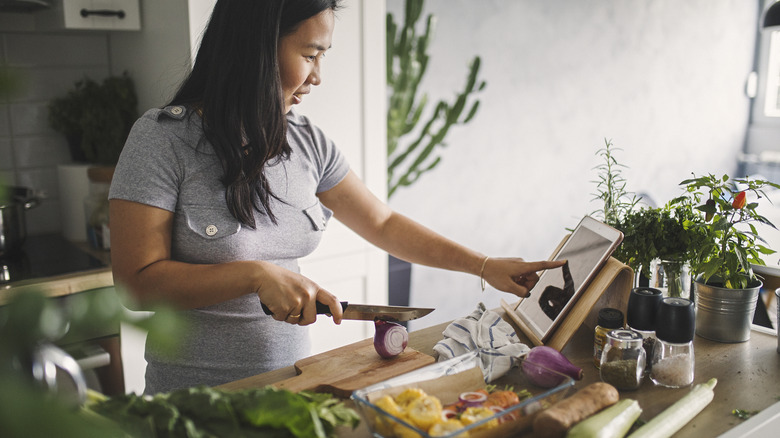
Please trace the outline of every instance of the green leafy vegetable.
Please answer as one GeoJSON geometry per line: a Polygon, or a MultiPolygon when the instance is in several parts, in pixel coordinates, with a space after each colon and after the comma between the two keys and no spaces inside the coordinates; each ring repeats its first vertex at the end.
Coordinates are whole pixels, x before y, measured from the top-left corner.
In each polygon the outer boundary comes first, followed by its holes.
{"type": "Polygon", "coordinates": [[[116,422],[132,437],[144,437],[148,436],[200,438],[213,437],[314,437],[323,438],[332,437],[337,426],[345,425],[355,428],[360,419],[357,413],[329,394],[299,393],[269,387],[239,391],[226,391],[202,386],[156,395],[150,398],[132,394],[116,396],[89,406],[91,410],[116,422]]]}
{"type": "Polygon", "coordinates": [[[734,409],[731,414],[742,420],[746,420],[748,419],[754,415],[759,413],[761,411],[751,411],[739,409],[734,409]]]}

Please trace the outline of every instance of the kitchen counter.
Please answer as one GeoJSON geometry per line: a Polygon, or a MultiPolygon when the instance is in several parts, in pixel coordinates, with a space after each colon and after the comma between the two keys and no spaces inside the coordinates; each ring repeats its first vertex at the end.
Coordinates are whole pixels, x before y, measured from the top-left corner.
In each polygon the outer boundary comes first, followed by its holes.
{"type": "MultiPolygon", "coordinates": [[[[718,378],[714,400],[674,437],[715,437],[740,425],[744,421],[731,414],[732,410],[761,411],[775,404],[780,396],[780,355],[777,351],[777,336],[772,332],[756,326],[748,342],[733,344],[717,343],[695,336],[694,347],[696,359],[694,384],[705,382],[713,377],[718,378]]],[[[646,378],[642,386],[637,391],[621,391],[621,398],[632,398],[638,401],[643,410],[640,418],[647,421],[662,411],[688,392],[690,388],[673,389],[656,387],[646,378]]],[[[562,351],[572,362],[584,369],[584,378],[576,383],[576,388],[581,388],[592,382],[599,381],[599,374],[592,360],[593,332],[582,326],[562,351]]],[[[410,333],[409,347],[429,355],[434,355],[433,345],[442,338],[442,333],[448,324],[444,323],[410,333]]],[[[295,376],[295,369],[291,366],[227,384],[222,387],[235,389],[264,386],[295,376]]],[[[339,437],[361,437],[370,436],[364,421],[356,430],[340,430],[339,437]]],[[[532,345],[522,334],[520,338],[528,345],[532,345]]],[[[504,314],[503,309],[496,309],[497,313],[504,314]]]]}
{"type": "Polygon", "coordinates": [[[59,297],[89,290],[113,286],[113,278],[110,265],[110,252],[93,248],[86,243],[70,243],[58,235],[29,236],[22,249],[25,250],[17,260],[10,260],[10,281],[0,283],[0,305],[5,305],[13,294],[19,292],[38,291],[49,297],[59,297]],[[23,274],[18,281],[14,278],[17,273],[23,274]]]}

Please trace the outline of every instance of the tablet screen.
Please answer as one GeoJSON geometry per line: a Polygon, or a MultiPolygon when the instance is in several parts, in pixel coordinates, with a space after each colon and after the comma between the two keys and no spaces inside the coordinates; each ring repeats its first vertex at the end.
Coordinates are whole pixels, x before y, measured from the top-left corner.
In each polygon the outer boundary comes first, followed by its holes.
{"type": "Polygon", "coordinates": [[[568,260],[562,268],[545,271],[541,276],[539,281],[532,290],[530,297],[524,299],[517,309],[538,338],[543,339],[560,320],[576,299],[577,294],[584,289],[613,251],[622,238],[622,233],[591,218],[586,217],[574,231],[553,260],[568,260]]]}

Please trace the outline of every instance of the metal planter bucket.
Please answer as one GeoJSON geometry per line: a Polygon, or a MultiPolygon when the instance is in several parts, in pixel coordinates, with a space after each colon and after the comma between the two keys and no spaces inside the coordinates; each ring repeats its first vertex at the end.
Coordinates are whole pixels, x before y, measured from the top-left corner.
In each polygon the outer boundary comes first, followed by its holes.
{"type": "Polygon", "coordinates": [[[747,289],[728,289],[701,283],[698,279],[694,284],[696,311],[696,334],[704,338],[719,342],[730,343],[744,342],[750,339],[751,326],[762,282],[758,281],[751,287],[747,289]]]}

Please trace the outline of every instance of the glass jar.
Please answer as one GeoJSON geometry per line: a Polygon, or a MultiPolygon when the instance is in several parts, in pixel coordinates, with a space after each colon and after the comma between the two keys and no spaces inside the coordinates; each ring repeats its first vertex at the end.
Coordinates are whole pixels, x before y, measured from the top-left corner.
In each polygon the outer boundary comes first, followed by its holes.
{"type": "Polygon", "coordinates": [[[693,340],[695,329],[695,313],[693,301],[683,298],[667,297],[662,299],[658,310],[657,319],[656,342],[652,355],[650,377],[656,385],[674,388],[689,386],[694,381],[694,355],[693,340]]]}
{"type": "Polygon", "coordinates": [[[694,357],[693,342],[679,343],[667,342],[659,339],[656,343],[651,361],[651,367],[650,377],[656,385],[673,388],[685,387],[691,385],[694,379],[694,357]]]}
{"type": "Polygon", "coordinates": [[[603,348],[606,342],[606,336],[609,331],[624,327],[624,315],[620,310],[612,308],[601,308],[598,313],[597,325],[594,331],[594,364],[597,369],[600,367],[600,364],[603,348]]]}
{"type": "Polygon", "coordinates": [[[600,363],[600,376],[602,381],[610,384],[619,390],[634,390],[640,387],[644,373],[646,361],[646,355],[643,345],[643,337],[635,331],[627,329],[617,329],[607,332],[607,341],[603,351],[600,363]]]}
{"type": "Polygon", "coordinates": [[[661,292],[658,288],[642,287],[638,287],[631,290],[627,308],[626,321],[627,327],[639,333],[644,338],[643,345],[645,350],[647,361],[645,372],[648,373],[651,367],[651,363],[650,358],[652,357],[653,349],[656,340],[655,327],[655,322],[657,310],[663,297],[661,292]]]}

